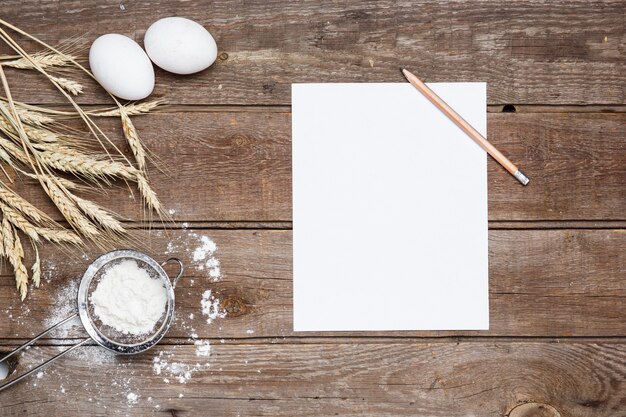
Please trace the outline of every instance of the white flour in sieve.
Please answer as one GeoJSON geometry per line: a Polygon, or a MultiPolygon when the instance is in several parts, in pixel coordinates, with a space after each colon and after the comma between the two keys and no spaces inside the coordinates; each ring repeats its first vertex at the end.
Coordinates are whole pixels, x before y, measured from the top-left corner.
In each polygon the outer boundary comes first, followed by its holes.
{"type": "Polygon", "coordinates": [[[96,316],[105,324],[124,334],[140,335],[151,331],[164,313],[167,300],[165,287],[159,279],[151,277],[147,270],[141,267],[133,260],[125,260],[108,268],[102,277],[91,297],[96,316]]]}

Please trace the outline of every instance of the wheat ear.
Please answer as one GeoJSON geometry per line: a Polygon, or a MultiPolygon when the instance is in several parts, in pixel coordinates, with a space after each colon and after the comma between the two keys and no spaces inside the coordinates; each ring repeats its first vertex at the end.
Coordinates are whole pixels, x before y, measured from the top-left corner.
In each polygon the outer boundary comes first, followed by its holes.
{"type": "MultiPolygon", "coordinates": [[[[78,117],[77,111],[69,111],[59,110],[28,104],[13,100],[18,112],[18,115],[22,121],[34,125],[55,123],[54,117],[78,117]],[[28,114],[33,112],[34,115],[28,114]]],[[[85,113],[91,116],[102,117],[120,117],[120,106],[130,116],[145,114],[166,103],[164,100],[159,99],[138,103],[121,104],[117,107],[85,111],[85,113]]],[[[0,97],[0,101],[7,102],[6,98],[0,97]]]]}
{"type": "Polygon", "coordinates": [[[16,106],[17,112],[19,117],[21,121],[32,126],[37,126],[42,127],[42,126],[54,123],[56,121],[51,117],[46,115],[38,111],[29,110],[18,106],[16,106]]]}
{"type": "Polygon", "coordinates": [[[81,238],[74,232],[70,230],[60,229],[53,229],[49,228],[37,227],[36,231],[38,235],[47,240],[54,243],[65,243],[78,245],[82,243],[81,238]]]}
{"type": "Polygon", "coordinates": [[[83,199],[72,194],[72,197],[78,207],[90,218],[95,222],[103,227],[103,228],[118,234],[124,234],[125,230],[121,223],[108,212],[96,204],[88,200],[83,199]]]}
{"type": "Polygon", "coordinates": [[[135,157],[138,169],[141,171],[145,171],[145,167],[146,153],[140,138],[134,125],[125,111],[120,106],[121,121],[124,135],[128,142],[135,157]]]}
{"type": "MultiPolygon", "coordinates": [[[[71,55],[62,55],[55,53],[51,53],[46,51],[46,52],[31,54],[31,58],[42,68],[47,68],[65,66],[69,64],[73,58],[71,55]]],[[[15,59],[8,61],[2,62],[2,65],[18,69],[36,69],[32,62],[22,57],[22,58],[15,59]]]]}
{"type": "Polygon", "coordinates": [[[64,191],[56,181],[52,178],[47,177],[41,179],[46,183],[45,191],[64,217],[76,231],[93,240],[95,240],[100,236],[100,232],[97,229],[80,210],[72,199],[67,194],[67,190],[64,191]]]}
{"type": "Polygon", "coordinates": [[[47,215],[23,198],[5,186],[0,181],[0,200],[9,206],[19,211],[32,219],[36,222],[40,224],[45,221],[47,222],[52,220],[47,215]]]}
{"type": "MultiPolygon", "coordinates": [[[[38,126],[37,127],[25,125],[24,130],[28,137],[33,140],[37,142],[45,142],[50,143],[59,141],[59,135],[51,130],[38,126]]],[[[7,120],[5,116],[0,116],[0,131],[6,132],[10,136],[20,137],[17,131],[7,120]]]]}
{"type": "MultiPolygon", "coordinates": [[[[30,237],[35,242],[39,242],[39,238],[43,238],[54,243],[63,243],[80,244],[81,240],[80,237],[71,231],[60,228],[55,228],[44,226],[40,226],[34,225],[19,212],[11,207],[1,202],[0,203],[0,209],[3,215],[12,225],[20,230],[30,237]]],[[[51,219],[48,219],[51,225],[55,224],[51,219]]]]}
{"type": "Polygon", "coordinates": [[[40,284],[41,270],[41,264],[39,254],[39,252],[36,246],[37,245],[33,245],[36,257],[31,269],[32,274],[31,275],[31,279],[35,286],[38,288],[40,284]]]}
{"type": "Polygon", "coordinates": [[[61,87],[68,92],[76,96],[83,92],[83,85],[75,81],[60,77],[50,76],[50,79],[54,81],[61,87]]]}
{"type": "Polygon", "coordinates": [[[164,104],[165,102],[162,100],[155,100],[139,103],[132,103],[124,105],[119,106],[110,110],[99,111],[93,112],[86,112],[91,115],[101,117],[120,117],[122,112],[125,112],[127,116],[131,116],[143,114],[147,113],[164,104]]]}
{"type": "Polygon", "coordinates": [[[0,210],[3,214],[3,218],[10,222],[12,225],[20,230],[30,237],[33,241],[38,242],[39,238],[34,225],[18,212],[4,203],[0,203],[0,210]]]}
{"type": "Polygon", "coordinates": [[[111,178],[116,177],[132,181],[137,177],[137,169],[122,163],[108,159],[99,159],[95,156],[74,150],[75,149],[60,145],[48,146],[46,150],[41,150],[37,153],[43,163],[59,171],[90,177],[105,178],[111,178]]]}
{"type": "Polygon", "coordinates": [[[3,216],[2,223],[2,234],[5,254],[13,268],[16,281],[16,286],[19,292],[22,301],[26,298],[27,290],[28,274],[23,262],[23,249],[19,238],[7,219],[3,216]]]}
{"type": "Polygon", "coordinates": [[[136,179],[138,186],[143,198],[150,209],[154,211],[159,214],[163,214],[161,204],[156,194],[149,185],[149,184],[145,176],[141,174],[138,174],[136,179]]]}

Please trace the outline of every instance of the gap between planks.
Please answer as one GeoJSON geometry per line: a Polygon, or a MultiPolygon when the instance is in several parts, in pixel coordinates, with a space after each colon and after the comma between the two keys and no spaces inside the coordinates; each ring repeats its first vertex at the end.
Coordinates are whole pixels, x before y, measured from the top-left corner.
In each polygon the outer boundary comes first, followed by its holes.
{"type": "MultiPolygon", "coordinates": [[[[176,221],[168,225],[158,224],[151,224],[139,221],[129,221],[124,223],[127,228],[133,230],[182,230],[186,229],[205,230],[216,229],[239,230],[292,230],[293,226],[292,221],[176,221]]],[[[560,220],[556,221],[489,221],[488,226],[489,230],[552,230],[571,229],[594,230],[619,230],[626,229],[626,220],[560,220]]]]}
{"type": "MultiPolygon", "coordinates": [[[[513,113],[617,113],[626,113],[626,105],[615,104],[613,105],[563,105],[503,103],[501,104],[493,104],[487,105],[487,113],[494,113],[508,112],[513,113]],[[514,111],[504,111],[505,106],[512,107],[514,111]]],[[[169,113],[196,112],[200,113],[207,112],[233,113],[258,112],[291,113],[291,105],[275,104],[277,105],[259,104],[261,105],[247,104],[211,105],[207,104],[166,104],[151,112],[169,113]]],[[[42,106],[58,110],[73,110],[72,106],[56,103],[28,103],[33,105],[42,106]]],[[[112,103],[102,103],[100,104],[81,104],[81,107],[86,110],[93,109],[101,109],[104,107],[112,107],[112,103]]]]}
{"type": "MultiPolygon", "coordinates": [[[[626,335],[616,336],[570,336],[564,337],[542,336],[429,336],[422,337],[416,336],[384,336],[376,335],[370,336],[366,335],[354,336],[295,336],[219,338],[203,338],[198,340],[208,341],[212,344],[218,345],[264,345],[269,344],[273,345],[326,344],[355,344],[416,343],[434,344],[467,343],[526,343],[530,342],[543,343],[611,343],[622,344],[626,343],[626,335]]],[[[44,347],[57,346],[71,346],[85,338],[70,338],[64,339],[56,338],[44,339],[32,346],[44,347]]],[[[171,338],[165,337],[157,345],[162,346],[173,346],[194,345],[195,340],[188,338],[171,338]]],[[[0,352],[7,351],[24,343],[30,339],[22,339],[0,338],[0,352]]],[[[86,346],[97,346],[96,342],[89,342],[86,346]]]]}

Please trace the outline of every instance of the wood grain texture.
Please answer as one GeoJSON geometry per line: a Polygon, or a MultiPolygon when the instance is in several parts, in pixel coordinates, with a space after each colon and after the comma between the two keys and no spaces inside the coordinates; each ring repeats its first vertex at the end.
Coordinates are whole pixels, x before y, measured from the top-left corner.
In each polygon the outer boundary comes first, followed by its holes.
{"type": "MultiPolygon", "coordinates": [[[[133,119],[148,147],[167,164],[168,177],[152,168],[150,177],[166,207],[172,210],[178,230],[141,230],[142,210],[123,186],[95,199],[124,215],[134,229],[133,245],[159,259],[175,253],[189,266],[177,289],[177,318],[166,339],[151,351],[135,357],[115,357],[94,346],[87,347],[0,395],[0,416],[69,416],[80,415],[135,416],[401,416],[614,417],[626,410],[626,230],[626,127],[624,1],[408,1],[195,1],[3,0],[0,16],[51,43],[82,34],[85,48],[101,33],[123,33],[142,43],[144,31],[158,18],[176,14],[197,20],[213,32],[219,47],[218,61],[210,69],[192,76],[176,76],[157,69],[154,98],[165,98],[171,105],[166,112],[133,119]],[[292,328],[290,85],[294,82],[405,82],[397,67],[405,66],[426,81],[488,81],[488,138],[532,178],[529,188],[518,185],[494,160],[489,162],[490,331],[482,332],[293,333],[292,328]],[[155,373],[152,360],[161,353],[180,364],[203,363],[186,385],[155,373]],[[203,235],[217,242],[222,279],[213,283],[194,256],[203,235]],[[219,311],[227,314],[208,323],[199,303],[205,290],[210,290],[219,311]],[[197,356],[191,335],[211,340],[210,357],[197,356]],[[504,104],[514,104],[518,113],[499,113],[504,104]]],[[[73,312],[76,287],[84,268],[100,251],[61,250],[46,244],[42,249],[43,285],[20,304],[5,264],[0,268],[0,351],[5,351],[73,312]]],[[[65,104],[60,95],[35,74],[7,70],[14,96],[33,103],[65,104]]],[[[29,368],[85,334],[75,321],[17,359],[17,373],[29,368]]],[[[110,104],[110,98],[91,81],[78,74],[87,91],[77,100],[85,104],[110,104]]],[[[18,191],[58,218],[35,184],[19,180],[18,191]]],[[[109,120],[102,126],[122,144],[118,120],[109,120]]]]}
{"type": "MultiPolygon", "coordinates": [[[[171,15],[180,15],[199,21],[215,35],[220,53],[217,63],[210,69],[197,75],[180,77],[158,70],[155,95],[175,103],[198,104],[289,104],[291,82],[404,82],[397,68],[404,65],[425,81],[487,81],[489,104],[625,104],[624,39],[624,21],[625,5],[623,1],[537,1],[495,2],[485,0],[472,2],[362,1],[357,2],[312,0],[292,2],[274,0],[261,2],[235,1],[175,1],[125,2],[123,11],[118,2],[71,0],[43,3],[38,0],[4,0],[2,17],[50,43],[83,34],[87,46],[99,35],[110,32],[122,33],[142,43],[144,32],[155,19],[171,15]]],[[[59,97],[48,84],[26,75],[14,88],[17,96],[40,102],[59,102],[59,97]]],[[[106,95],[90,87],[80,99],[84,103],[109,102],[106,95]]]]}
{"type": "MultiPolygon", "coordinates": [[[[167,174],[151,169],[151,179],[166,208],[173,210],[173,217],[178,221],[291,221],[291,113],[265,108],[254,111],[227,111],[157,113],[134,118],[135,124],[147,146],[164,163],[167,174]]],[[[626,220],[626,114],[527,114],[488,113],[488,138],[508,157],[517,162],[533,182],[524,188],[493,160],[488,161],[489,203],[489,220],[496,221],[626,220]]],[[[130,220],[142,220],[142,206],[130,197],[129,190],[122,185],[97,199],[130,220]]],[[[48,212],[55,212],[36,181],[19,179],[18,191],[48,212]]],[[[130,149],[121,139],[120,121],[113,119],[101,123],[130,158],[130,149]]]]}
{"type": "MultiPolygon", "coordinates": [[[[623,231],[595,230],[496,230],[489,233],[490,293],[490,330],[457,332],[374,332],[360,333],[334,332],[326,335],[341,336],[389,335],[404,336],[445,336],[456,335],[549,337],[572,336],[626,336],[626,255],[626,235],[623,231]]],[[[177,318],[167,337],[186,338],[196,332],[200,338],[267,338],[289,336],[316,336],[324,333],[294,333],[292,322],[292,243],[290,231],[223,230],[185,230],[169,232],[167,237],[164,231],[138,231],[137,238],[150,246],[145,249],[159,261],[171,255],[181,257],[188,270],[177,286],[177,318]],[[212,282],[202,261],[193,261],[204,235],[212,239],[218,246],[217,256],[223,277],[219,282],[212,282]],[[226,317],[213,319],[209,324],[201,309],[202,294],[210,289],[226,317]]],[[[0,321],[0,335],[5,338],[28,338],[72,312],[76,288],[82,272],[98,252],[94,251],[83,256],[73,253],[65,254],[48,246],[42,251],[43,267],[43,283],[41,288],[31,290],[27,303],[20,303],[15,295],[13,279],[6,271],[0,282],[0,305],[11,320],[0,321]]],[[[80,337],[85,333],[77,320],[73,325],[57,333],[53,337],[80,337]]],[[[320,300],[320,308],[333,308],[320,300]]]]}
{"type": "MultiPolygon", "coordinates": [[[[42,376],[14,387],[10,395],[0,396],[0,405],[4,416],[95,415],[233,416],[242,415],[267,416],[468,416],[502,416],[524,403],[544,404],[567,417],[613,417],[621,414],[626,400],[624,377],[626,370],[626,345],[618,343],[461,342],[457,343],[371,342],[345,340],[341,342],[300,344],[285,343],[259,344],[213,341],[209,358],[197,358],[194,346],[156,346],[153,350],[134,357],[115,357],[95,347],[86,347],[48,368],[42,376]],[[161,353],[180,363],[209,364],[193,374],[186,384],[181,384],[163,374],[155,375],[152,359],[161,353]],[[130,392],[139,396],[135,405],[127,400],[130,392]]],[[[20,359],[18,371],[59,350],[59,348],[33,348],[20,359]]]]}

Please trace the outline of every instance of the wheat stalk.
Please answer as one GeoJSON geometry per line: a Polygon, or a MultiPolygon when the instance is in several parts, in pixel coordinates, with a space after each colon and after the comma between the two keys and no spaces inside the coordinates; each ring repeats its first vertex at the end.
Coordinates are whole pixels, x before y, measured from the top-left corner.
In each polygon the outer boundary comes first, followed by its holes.
{"type": "MultiPolygon", "coordinates": [[[[63,86],[51,75],[43,68],[24,50],[12,39],[4,29],[0,28],[0,38],[13,50],[32,63],[34,68],[43,75],[61,92],[74,108],[76,112],[86,124],[90,132],[98,141],[107,154],[110,155],[103,142],[103,139],[111,145],[119,154],[125,158],[123,154],[120,150],[102,130],[76,102],[63,86]]],[[[0,25],[10,28],[47,48],[49,50],[69,58],[71,63],[82,70],[90,76],[95,79],[93,75],[73,58],[69,56],[16,27],[1,19],[0,20],[0,25]]],[[[7,95],[7,100],[13,109],[15,107],[5,83],[5,88],[7,95]]],[[[114,101],[118,103],[116,99],[111,95],[114,101]]]]}
{"type": "Polygon", "coordinates": [[[0,182],[0,200],[9,206],[27,216],[39,224],[46,222],[53,222],[49,217],[26,200],[0,182]]]}
{"type": "Polygon", "coordinates": [[[20,294],[21,300],[25,299],[27,292],[28,273],[23,263],[23,249],[20,240],[7,219],[3,216],[2,223],[2,233],[4,250],[5,254],[13,268],[16,281],[16,286],[20,294]]]}
{"type": "MultiPolygon", "coordinates": [[[[41,144],[35,145],[34,154],[41,159],[39,160],[44,164],[56,170],[82,176],[89,178],[97,178],[106,179],[115,177],[131,181],[135,181],[139,172],[135,168],[116,161],[112,161],[108,159],[97,159],[97,156],[83,153],[66,146],[55,144],[41,144]]],[[[28,164],[29,160],[25,152],[17,146],[4,138],[0,137],[0,147],[4,148],[10,154],[24,164],[28,164]]]]}
{"type": "Polygon", "coordinates": [[[80,210],[72,199],[68,197],[67,190],[62,189],[60,185],[52,178],[46,178],[44,179],[46,186],[44,188],[47,194],[64,217],[76,231],[93,240],[95,240],[100,236],[100,232],[97,229],[80,210]]]}
{"type": "MultiPolygon", "coordinates": [[[[128,116],[132,116],[145,114],[165,104],[165,100],[160,99],[136,103],[131,103],[108,109],[84,111],[90,116],[103,117],[120,117],[120,106],[126,112],[128,116]]],[[[55,122],[54,117],[78,117],[77,111],[69,111],[53,109],[29,104],[17,101],[14,101],[21,119],[26,123],[31,124],[27,116],[21,117],[21,112],[33,112],[39,114],[43,119],[42,124],[47,124],[55,122]]],[[[6,98],[0,97],[0,101],[7,102],[6,98]]],[[[38,124],[34,119],[32,124],[38,124]]]]}
{"type": "Polygon", "coordinates": [[[54,243],[65,243],[78,245],[82,243],[81,238],[74,232],[69,230],[61,229],[53,229],[49,228],[37,227],[36,231],[38,235],[47,240],[54,243]]]}
{"type": "MultiPolygon", "coordinates": [[[[69,190],[78,190],[81,186],[68,179],[61,177],[55,177],[56,181],[60,183],[60,185],[69,190]]],[[[50,177],[45,174],[34,174],[18,169],[21,174],[26,176],[35,180],[39,180],[41,178],[50,177]]]]}
{"type": "Polygon", "coordinates": [[[149,185],[149,184],[145,176],[141,174],[138,174],[136,180],[140,191],[144,200],[148,207],[154,211],[159,214],[164,214],[162,210],[161,204],[156,194],[149,185]]]}
{"type": "Polygon", "coordinates": [[[37,152],[43,163],[59,171],[65,172],[88,177],[94,177],[103,179],[116,177],[132,181],[137,177],[137,170],[120,162],[104,159],[100,159],[96,156],[83,153],[61,145],[57,145],[37,152]]]}
{"type": "Polygon", "coordinates": [[[145,164],[146,156],[144,148],[136,129],[133,124],[129,117],[124,110],[120,108],[120,112],[123,131],[124,135],[128,142],[135,157],[139,171],[145,171],[145,164]]]}
{"type": "MultiPolygon", "coordinates": [[[[76,59],[70,55],[62,55],[45,51],[40,53],[31,54],[31,58],[42,68],[60,67],[65,66],[71,63],[71,59],[76,59]]],[[[18,69],[35,69],[34,64],[29,60],[23,57],[2,62],[2,65],[18,69]]]]}
{"type": "Polygon", "coordinates": [[[83,86],[79,83],[75,81],[66,78],[58,77],[51,76],[50,78],[65,90],[75,96],[83,92],[83,86]]]}
{"type": "Polygon", "coordinates": [[[20,213],[4,203],[0,203],[0,210],[3,214],[3,218],[10,222],[12,225],[20,230],[30,237],[33,241],[38,242],[39,240],[39,236],[34,226],[23,216],[20,213]]]}
{"type": "Polygon", "coordinates": [[[125,233],[125,230],[121,223],[108,212],[96,204],[92,202],[73,195],[72,197],[78,207],[90,218],[105,229],[121,235],[125,233]]]}
{"type": "MultiPolygon", "coordinates": [[[[58,134],[40,126],[32,126],[24,125],[24,130],[27,136],[34,141],[51,143],[59,141],[59,136],[58,134]]],[[[19,137],[19,133],[11,123],[7,119],[3,114],[0,118],[0,130],[11,137],[19,137]]]]}
{"type": "Polygon", "coordinates": [[[39,287],[40,283],[41,271],[41,265],[40,261],[39,252],[36,246],[34,244],[34,249],[36,258],[32,266],[31,271],[32,272],[31,277],[32,281],[36,287],[39,287]]]}
{"type": "MultiPolygon", "coordinates": [[[[45,125],[51,124],[55,122],[54,118],[40,110],[46,110],[45,108],[36,106],[31,106],[20,102],[14,101],[16,108],[18,116],[22,122],[34,126],[39,126],[41,127],[45,125]]],[[[0,98],[0,101],[7,102],[6,98],[0,98]]]]}
{"type": "Polygon", "coordinates": [[[2,235],[3,247],[3,254],[8,257],[11,249],[14,245],[13,240],[12,230],[10,224],[8,220],[3,218],[1,224],[2,235]]]}
{"type": "Polygon", "coordinates": [[[42,127],[42,126],[54,123],[54,119],[40,112],[26,109],[25,108],[17,107],[18,116],[22,122],[33,126],[37,126],[42,127]]]}
{"type": "Polygon", "coordinates": [[[139,103],[133,103],[120,106],[107,111],[91,112],[87,112],[93,116],[104,117],[121,117],[122,112],[129,116],[138,115],[147,113],[164,104],[164,100],[155,100],[139,103]]]}
{"type": "MultiPolygon", "coordinates": [[[[0,206],[1,222],[0,255],[8,259],[14,270],[17,288],[23,301],[27,292],[28,272],[24,264],[24,252],[20,238],[22,232],[28,237],[34,248],[31,280],[38,287],[41,279],[41,260],[37,245],[44,240],[60,244],[81,244],[83,237],[102,245],[127,232],[114,213],[88,199],[82,198],[72,192],[80,186],[60,174],[67,173],[100,186],[114,179],[122,179],[127,182],[136,182],[146,206],[164,218],[162,206],[147,179],[146,164],[149,155],[130,116],[149,112],[161,104],[161,100],[123,104],[111,96],[118,108],[84,111],[72,97],[82,93],[83,85],[75,80],[46,70],[58,67],[81,70],[93,78],[93,74],[76,61],[75,57],[52,47],[0,18],[0,39],[19,55],[12,57],[0,56],[0,77],[6,98],[0,97],[0,161],[9,165],[15,172],[37,181],[71,227],[61,226],[0,181],[0,206]],[[13,101],[3,66],[34,70],[48,79],[73,107],[71,111],[57,110],[13,101]],[[135,162],[131,162],[94,121],[94,117],[120,117],[124,135],[133,153],[135,162]],[[99,143],[106,154],[93,152],[75,133],[76,129],[58,122],[63,119],[79,116],[99,143]],[[29,55],[7,32],[8,28],[46,47],[45,51],[29,55]],[[112,155],[109,149],[114,149],[118,155],[112,155]]],[[[9,181],[14,181],[0,164],[9,181]]]]}
{"type": "MultiPolygon", "coordinates": [[[[78,244],[82,242],[79,236],[72,232],[64,229],[37,226],[33,224],[24,216],[19,212],[6,204],[0,202],[0,210],[5,218],[15,227],[23,232],[35,242],[39,242],[40,238],[42,238],[55,243],[65,243],[78,244]]],[[[51,226],[56,224],[50,219],[51,226]]]]}

